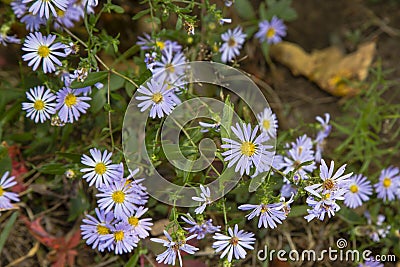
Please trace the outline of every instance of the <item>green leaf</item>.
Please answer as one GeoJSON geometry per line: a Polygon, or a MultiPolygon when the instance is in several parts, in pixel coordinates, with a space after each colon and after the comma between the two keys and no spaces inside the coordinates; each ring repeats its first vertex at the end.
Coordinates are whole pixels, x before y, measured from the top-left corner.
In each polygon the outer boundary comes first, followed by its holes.
{"type": "Polygon", "coordinates": [[[9,235],[14,225],[19,213],[18,212],[14,212],[11,216],[9,220],[7,222],[3,230],[1,231],[0,232],[0,255],[2,251],[2,250],[9,235]]]}
{"type": "Polygon", "coordinates": [[[307,205],[298,205],[300,206],[295,206],[291,207],[290,213],[289,213],[288,217],[298,217],[307,215],[307,209],[311,208],[307,205]]]}
{"type": "Polygon", "coordinates": [[[255,19],[256,17],[255,11],[254,10],[249,0],[236,0],[234,6],[236,10],[240,17],[247,20],[255,19]]]}
{"type": "Polygon", "coordinates": [[[340,211],[339,211],[337,215],[350,224],[360,224],[364,223],[364,218],[359,215],[352,210],[345,207],[342,207],[340,211]]]}
{"type": "Polygon", "coordinates": [[[92,86],[98,82],[100,82],[106,79],[108,75],[108,71],[101,71],[97,72],[90,72],[84,82],[78,82],[77,80],[73,81],[70,87],[71,89],[84,88],[82,87],[92,86]]]}
{"type": "Polygon", "coordinates": [[[269,172],[263,172],[261,173],[255,177],[251,179],[249,186],[249,192],[253,192],[256,191],[259,186],[264,182],[266,177],[271,173],[269,172]]]}
{"type": "Polygon", "coordinates": [[[176,30],[179,31],[182,27],[182,18],[179,16],[177,20],[176,26],[176,30]]]}
{"type": "Polygon", "coordinates": [[[67,169],[68,168],[64,165],[66,164],[56,163],[50,163],[45,165],[44,165],[38,169],[38,171],[44,174],[47,174],[60,175],[64,174],[67,169]]]}
{"type": "Polygon", "coordinates": [[[111,6],[110,4],[110,10],[112,10],[116,13],[120,14],[124,13],[124,9],[120,6],[112,4],[111,6]]]}
{"type": "Polygon", "coordinates": [[[12,165],[11,160],[9,156],[7,147],[6,147],[1,144],[0,147],[0,170],[4,171],[13,169],[12,168],[12,165]]]}
{"type": "Polygon", "coordinates": [[[56,152],[56,155],[64,158],[72,160],[75,163],[79,163],[81,160],[81,154],[72,153],[62,152],[56,152]]]}
{"type": "Polygon", "coordinates": [[[70,199],[69,206],[69,212],[68,221],[73,221],[77,219],[83,213],[90,208],[90,204],[87,200],[86,194],[81,190],[79,190],[77,195],[73,198],[70,199]]]}
{"type": "Polygon", "coordinates": [[[133,15],[132,20],[137,20],[141,18],[143,16],[149,13],[150,13],[150,9],[147,9],[143,10],[139,12],[134,16],[133,15]]]}
{"type": "Polygon", "coordinates": [[[264,13],[265,19],[270,19],[274,16],[276,16],[286,21],[291,21],[296,19],[297,18],[297,14],[295,10],[291,7],[292,0],[283,0],[277,1],[273,0],[266,1],[268,6],[266,13],[265,15],[264,13]]]}
{"type": "Polygon", "coordinates": [[[125,267],[136,267],[139,259],[139,257],[141,253],[140,249],[136,249],[134,254],[124,266],[125,267]]]}
{"type": "Polygon", "coordinates": [[[91,106],[90,108],[91,112],[96,113],[103,109],[103,108],[106,103],[106,90],[98,90],[94,95],[91,102],[91,106]]]}

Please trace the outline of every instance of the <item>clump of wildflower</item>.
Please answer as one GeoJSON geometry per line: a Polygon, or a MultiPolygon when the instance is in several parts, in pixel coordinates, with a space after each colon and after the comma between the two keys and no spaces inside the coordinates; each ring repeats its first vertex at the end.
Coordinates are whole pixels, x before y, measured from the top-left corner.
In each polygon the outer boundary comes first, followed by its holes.
{"type": "Polygon", "coordinates": [[[103,250],[107,248],[109,250],[114,250],[116,255],[117,254],[130,253],[137,245],[139,241],[138,237],[135,233],[131,231],[130,225],[124,222],[120,222],[110,227],[110,233],[101,236],[101,242],[102,240],[101,249],[103,250]]]}
{"type": "Polygon", "coordinates": [[[367,220],[368,226],[365,235],[367,235],[371,240],[375,242],[379,242],[381,238],[385,238],[389,232],[391,228],[391,226],[389,225],[385,225],[384,223],[386,219],[385,215],[379,214],[376,218],[376,220],[372,220],[372,218],[369,212],[365,210],[364,215],[367,220]]]}
{"type": "Polygon", "coordinates": [[[260,40],[260,42],[265,42],[265,41],[269,44],[274,44],[278,43],[282,41],[282,37],[286,36],[286,27],[281,19],[280,19],[275,16],[269,21],[265,20],[259,23],[259,31],[254,36],[260,40]]]}
{"type": "Polygon", "coordinates": [[[104,251],[104,242],[106,241],[102,240],[102,236],[106,235],[111,233],[111,229],[112,221],[114,220],[114,216],[112,212],[107,213],[100,209],[97,208],[95,209],[96,217],[88,215],[83,219],[83,223],[80,228],[81,228],[82,237],[86,242],[87,245],[92,245],[92,250],[97,248],[101,251],[104,251]]]}
{"type": "Polygon", "coordinates": [[[224,160],[229,162],[228,167],[229,168],[236,164],[235,172],[239,172],[242,176],[245,172],[248,176],[250,173],[250,169],[255,168],[255,173],[260,173],[269,170],[273,155],[274,154],[268,150],[272,147],[263,143],[268,140],[268,136],[264,133],[262,133],[257,136],[259,127],[257,125],[253,130],[250,124],[244,124],[240,125],[236,122],[236,126],[231,126],[232,131],[239,140],[239,141],[227,138],[222,138],[223,142],[226,142],[221,147],[229,150],[222,153],[224,160]]]}
{"type": "Polygon", "coordinates": [[[242,28],[239,26],[234,29],[235,30],[228,29],[228,31],[222,34],[221,38],[224,42],[219,51],[222,53],[221,60],[225,63],[230,61],[240,54],[240,49],[241,49],[247,35],[242,32],[242,28]]]}
{"type": "Polygon", "coordinates": [[[227,256],[228,261],[231,262],[233,258],[238,259],[244,259],[247,253],[244,248],[251,250],[255,248],[251,245],[253,245],[255,241],[254,234],[250,232],[246,232],[238,229],[238,225],[236,223],[233,230],[230,226],[228,229],[228,235],[217,233],[212,237],[217,241],[213,242],[212,248],[213,247],[217,253],[223,251],[220,258],[227,256]]]}
{"type": "Polygon", "coordinates": [[[45,90],[44,86],[38,86],[30,89],[30,91],[26,93],[27,99],[32,102],[26,102],[22,103],[22,110],[24,110],[28,113],[25,116],[35,121],[35,123],[42,123],[48,119],[50,119],[51,115],[56,113],[54,100],[56,99],[56,96],[48,89],[45,90]]]}

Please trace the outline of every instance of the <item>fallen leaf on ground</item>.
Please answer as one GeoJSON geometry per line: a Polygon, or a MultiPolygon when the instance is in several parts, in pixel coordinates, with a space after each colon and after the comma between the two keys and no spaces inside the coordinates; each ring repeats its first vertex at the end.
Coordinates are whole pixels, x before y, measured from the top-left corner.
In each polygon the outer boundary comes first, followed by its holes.
{"type": "Polygon", "coordinates": [[[299,45],[288,42],[282,42],[271,47],[271,55],[275,60],[288,67],[294,75],[303,75],[315,83],[324,90],[335,96],[352,96],[358,94],[362,90],[351,82],[357,82],[365,80],[368,74],[368,69],[372,62],[376,48],[376,43],[372,42],[364,43],[353,53],[346,55],[337,47],[333,46],[321,50],[317,50],[310,53],[305,52],[299,45]]]}

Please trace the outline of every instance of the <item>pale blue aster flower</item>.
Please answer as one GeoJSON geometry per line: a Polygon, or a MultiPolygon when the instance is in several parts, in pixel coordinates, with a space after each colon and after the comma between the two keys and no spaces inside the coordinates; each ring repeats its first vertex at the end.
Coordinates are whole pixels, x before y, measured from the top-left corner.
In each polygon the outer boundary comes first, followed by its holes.
{"type": "Polygon", "coordinates": [[[90,107],[89,103],[84,102],[92,99],[89,97],[83,96],[79,96],[79,94],[70,88],[64,87],[57,92],[57,104],[56,109],[58,110],[58,114],[62,122],[68,123],[66,122],[72,123],[78,120],[81,114],[82,113],[86,113],[86,110],[90,107]]]}
{"type": "Polygon", "coordinates": [[[80,10],[71,3],[70,3],[66,10],[64,11],[59,11],[57,12],[58,16],[55,18],[54,23],[54,28],[58,30],[62,30],[63,27],[68,28],[72,28],[75,24],[77,22],[80,20],[80,10]]]}
{"type": "Polygon", "coordinates": [[[286,27],[281,19],[280,19],[275,16],[274,16],[270,22],[266,20],[263,21],[259,23],[259,30],[255,35],[255,37],[259,39],[261,43],[265,41],[269,44],[274,44],[278,43],[282,41],[282,37],[286,36],[286,27]]]}
{"type": "Polygon", "coordinates": [[[105,212],[113,211],[115,218],[123,220],[130,216],[137,210],[139,206],[144,205],[145,201],[141,196],[136,193],[136,188],[131,186],[128,182],[127,184],[125,179],[119,180],[113,180],[110,185],[101,187],[98,190],[102,192],[95,195],[99,198],[97,202],[100,208],[105,210],[105,212]]]}
{"type": "Polygon", "coordinates": [[[152,53],[147,53],[146,52],[144,61],[145,63],[148,70],[149,68],[149,70],[153,68],[156,60],[158,56],[159,55],[155,52],[150,52],[152,53]]]}
{"type": "Polygon", "coordinates": [[[110,229],[112,221],[114,220],[114,216],[112,212],[105,213],[102,209],[95,208],[96,218],[90,215],[86,215],[86,217],[82,220],[83,224],[80,227],[82,235],[82,239],[86,240],[86,245],[92,245],[92,250],[97,248],[101,251],[104,251],[104,246],[103,248],[104,241],[100,241],[102,236],[111,233],[111,229],[110,229]]]}
{"type": "Polygon", "coordinates": [[[55,7],[63,11],[65,11],[70,1],[66,0],[22,0],[24,4],[33,2],[34,3],[30,6],[29,11],[30,12],[34,15],[38,14],[41,16],[39,17],[44,17],[48,20],[50,16],[50,12],[52,13],[54,17],[57,17],[57,12],[55,8],[55,7]]]}
{"type": "Polygon", "coordinates": [[[146,218],[140,219],[141,216],[148,211],[148,208],[143,208],[145,207],[141,206],[136,210],[135,214],[131,215],[124,220],[131,226],[131,231],[141,239],[145,238],[149,236],[149,232],[147,231],[150,231],[153,224],[151,221],[153,219],[149,218],[146,218]]]}
{"type": "Polygon", "coordinates": [[[19,202],[20,200],[17,193],[11,192],[6,191],[5,189],[11,188],[13,186],[17,184],[18,183],[14,180],[15,176],[9,177],[9,171],[8,171],[6,172],[5,172],[0,180],[0,209],[10,209],[13,207],[10,201],[19,202]]]}
{"type": "Polygon", "coordinates": [[[233,258],[238,259],[244,259],[247,253],[244,248],[251,250],[255,248],[251,245],[253,245],[255,241],[254,234],[250,232],[246,232],[238,229],[238,225],[236,223],[233,230],[230,226],[228,229],[228,235],[217,233],[212,237],[217,241],[213,242],[212,248],[214,248],[216,253],[223,251],[220,257],[222,259],[227,255],[228,262],[231,262],[233,258]]]}
{"type": "Polygon", "coordinates": [[[191,225],[191,227],[185,227],[184,229],[188,231],[189,233],[197,235],[197,239],[202,239],[204,238],[206,234],[211,234],[217,232],[219,232],[221,227],[219,226],[214,226],[212,223],[212,219],[204,220],[198,220],[198,222],[197,222],[191,217],[189,213],[185,216],[181,216],[182,221],[183,220],[187,223],[191,225]]]}
{"type": "Polygon", "coordinates": [[[103,243],[99,246],[104,250],[106,247],[109,251],[114,250],[115,254],[131,253],[135,246],[136,248],[139,241],[138,236],[132,233],[130,225],[124,222],[120,222],[114,226],[111,226],[110,229],[111,233],[103,235],[100,238],[103,243]]]}
{"type": "Polygon", "coordinates": [[[41,26],[46,25],[46,19],[43,18],[38,15],[33,15],[30,13],[28,13],[21,18],[21,22],[24,23],[25,23],[26,27],[27,30],[31,32],[39,30],[41,26]]]}
{"type": "Polygon", "coordinates": [[[156,261],[159,263],[169,264],[174,266],[176,261],[176,257],[178,256],[179,262],[181,267],[183,266],[182,262],[181,251],[183,251],[189,254],[193,254],[199,249],[193,246],[188,244],[187,241],[192,239],[197,236],[195,234],[183,239],[177,240],[173,240],[171,236],[164,229],[164,235],[166,236],[167,240],[162,239],[158,238],[151,238],[150,240],[154,242],[163,244],[164,247],[167,247],[167,250],[157,256],[156,261]]]}
{"type": "Polygon", "coordinates": [[[186,59],[185,55],[181,52],[174,52],[173,45],[169,44],[162,52],[162,56],[160,61],[155,61],[153,69],[151,69],[152,72],[159,81],[164,81],[169,84],[174,84],[179,83],[183,77],[185,73],[185,68],[184,64],[186,63],[186,59]]]}
{"type": "Polygon", "coordinates": [[[249,204],[245,204],[238,207],[238,209],[243,210],[251,210],[253,211],[246,216],[249,221],[255,217],[259,217],[258,228],[264,227],[265,228],[269,228],[273,229],[277,227],[277,224],[281,224],[283,220],[287,219],[284,211],[282,211],[284,205],[281,203],[265,204],[263,203],[258,205],[249,204]]]}
{"type": "Polygon", "coordinates": [[[242,32],[242,28],[239,26],[234,29],[235,30],[228,29],[228,31],[222,34],[221,38],[224,42],[219,50],[222,54],[221,57],[221,61],[225,63],[232,60],[237,57],[240,53],[240,49],[241,49],[247,35],[242,32]]]}
{"type": "Polygon", "coordinates": [[[7,46],[7,44],[12,44],[10,43],[19,44],[21,40],[15,35],[11,36],[4,33],[0,33],[0,42],[3,46],[7,46]]]}
{"type": "Polygon", "coordinates": [[[212,203],[210,198],[211,196],[210,188],[208,187],[206,188],[202,185],[200,185],[201,192],[199,197],[196,196],[191,198],[195,201],[197,201],[201,203],[200,207],[196,208],[195,211],[196,214],[200,214],[203,213],[207,205],[211,204],[212,203]]]}
{"type": "Polygon", "coordinates": [[[295,193],[292,192],[288,200],[287,201],[283,195],[280,199],[281,204],[282,202],[282,206],[281,210],[284,211],[287,217],[291,210],[291,205],[294,201],[294,197],[295,193]]]}
{"type": "Polygon", "coordinates": [[[56,113],[54,99],[55,101],[56,97],[48,88],[46,91],[44,86],[38,86],[30,89],[30,91],[26,93],[27,99],[32,102],[22,102],[22,110],[24,110],[28,113],[25,116],[35,121],[35,123],[42,123],[48,119],[50,119],[50,115],[54,114],[56,113]]]}
{"type": "MultiPolygon", "coordinates": [[[[336,202],[335,194],[333,193],[331,194],[327,193],[321,199],[317,200],[313,197],[309,196],[306,201],[308,205],[313,209],[307,209],[308,215],[304,217],[308,222],[309,222],[315,218],[319,219],[319,220],[323,221],[326,215],[330,218],[334,216],[336,212],[340,211],[340,207],[336,202]]],[[[339,196],[340,199],[343,199],[343,196],[339,196]]]]}
{"type": "Polygon", "coordinates": [[[351,208],[355,208],[361,206],[364,202],[369,200],[369,196],[372,195],[373,190],[372,189],[371,183],[367,178],[360,174],[356,175],[354,175],[350,177],[348,187],[348,191],[344,196],[344,203],[347,207],[351,208]]]}
{"type": "Polygon", "coordinates": [[[381,238],[385,238],[389,232],[391,228],[391,226],[389,225],[385,226],[384,223],[386,219],[385,215],[379,214],[377,215],[376,219],[372,220],[372,218],[368,210],[364,212],[364,216],[366,217],[368,225],[369,225],[367,234],[371,240],[375,242],[379,242],[381,238]]]}
{"type": "Polygon", "coordinates": [[[137,41],[136,44],[140,46],[141,50],[156,50],[158,49],[162,51],[169,47],[171,47],[172,51],[176,53],[181,51],[182,47],[178,42],[169,40],[163,41],[158,39],[154,40],[148,33],[144,33],[143,36],[139,36],[137,41]]]}
{"type": "Polygon", "coordinates": [[[335,192],[336,197],[343,196],[348,190],[348,185],[349,181],[348,178],[353,174],[351,173],[343,175],[345,171],[346,164],[342,165],[336,172],[337,173],[333,174],[334,168],[334,161],[332,161],[329,169],[324,160],[322,158],[320,168],[320,178],[324,182],[305,187],[305,190],[314,195],[320,198],[322,197],[321,194],[323,195],[335,192]]]}
{"type": "Polygon", "coordinates": [[[297,192],[297,187],[294,185],[290,183],[284,183],[281,188],[280,192],[283,197],[289,197],[293,194],[296,194],[297,192]]]}
{"type": "Polygon", "coordinates": [[[10,5],[14,13],[17,18],[21,18],[26,12],[27,11],[27,7],[26,4],[23,3],[22,0],[15,0],[11,2],[10,5]]]}
{"type": "Polygon", "coordinates": [[[141,110],[139,111],[143,112],[149,108],[150,108],[150,112],[149,116],[152,118],[157,118],[155,117],[162,118],[166,115],[170,114],[176,105],[174,94],[173,90],[168,89],[168,84],[162,84],[155,80],[156,79],[152,79],[147,83],[147,87],[143,86],[143,85],[139,87],[137,91],[143,95],[141,95],[136,97],[136,100],[143,101],[137,105],[141,110]]]}
{"type": "Polygon", "coordinates": [[[399,194],[400,186],[400,177],[399,168],[391,166],[387,168],[382,170],[379,178],[379,182],[375,184],[374,183],[375,190],[377,193],[377,197],[384,200],[385,201],[393,201],[396,197],[396,193],[398,198],[400,198],[400,192],[399,194]]]}
{"type": "Polygon", "coordinates": [[[58,42],[54,43],[56,36],[54,35],[43,36],[41,32],[30,33],[27,37],[21,50],[28,52],[22,56],[24,61],[29,61],[28,66],[33,66],[34,72],[38,67],[41,62],[43,62],[43,69],[44,73],[50,73],[56,71],[55,65],[62,66],[61,62],[56,56],[62,57],[66,56],[64,52],[60,52],[55,50],[64,50],[65,45],[58,42]]]}
{"type": "Polygon", "coordinates": [[[102,153],[98,148],[94,148],[89,150],[91,156],[82,155],[81,160],[81,164],[89,166],[80,170],[83,173],[85,173],[82,178],[86,180],[89,184],[89,186],[95,185],[96,188],[99,188],[105,185],[107,186],[111,184],[113,180],[121,180],[123,177],[123,173],[122,164],[113,164],[111,159],[112,153],[106,150],[102,153]]]}
{"type": "Polygon", "coordinates": [[[269,107],[266,107],[262,113],[257,114],[257,118],[260,128],[261,129],[268,134],[271,138],[275,138],[278,126],[278,124],[276,116],[269,107]]]}
{"type": "MultiPolygon", "coordinates": [[[[283,169],[283,173],[287,174],[291,171],[297,170],[294,175],[296,178],[295,182],[299,182],[300,180],[304,180],[308,179],[308,174],[313,172],[316,167],[314,160],[314,152],[312,149],[312,143],[311,138],[307,137],[307,134],[297,138],[295,142],[291,142],[291,146],[287,145],[288,149],[285,156],[277,155],[274,159],[274,164],[275,168],[279,169],[283,169]],[[312,160],[311,164],[298,167],[303,163],[307,162],[312,160]]],[[[288,183],[287,179],[285,177],[284,181],[288,183]]]]}
{"type": "Polygon", "coordinates": [[[98,0],[83,0],[79,1],[75,1],[73,5],[79,12],[80,18],[84,19],[85,14],[90,14],[94,13],[94,11],[93,7],[97,6],[98,4],[98,0]]]}
{"type": "Polygon", "coordinates": [[[325,114],[325,119],[319,116],[316,117],[316,119],[321,125],[320,124],[321,129],[317,134],[315,141],[316,143],[316,149],[315,158],[316,162],[320,162],[322,157],[322,153],[324,149],[325,144],[325,140],[329,135],[331,131],[332,127],[329,123],[330,119],[330,114],[326,113],[325,114]]]}
{"type": "Polygon", "coordinates": [[[255,173],[261,173],[269,170],[274,153],[268,150],[272,147],[263,143],[269,139],[264,132],[258,135],[259,125],[252,129],[250,124],[242,124],[236,123],[236,126],[231,126],[232,131],[239,140],[239,141],[227,138],[222,138],[223,142],[228,143],[220,146],[225,149],[230,149],[221,154],[224,158],[224,160],[229,162],[227,167],[229,168],[236,164],[235,172],[239,172],[242,176],[245,172],[248,176],[250,173],[250,169],[254,167],[255,169],[255,173]]]}

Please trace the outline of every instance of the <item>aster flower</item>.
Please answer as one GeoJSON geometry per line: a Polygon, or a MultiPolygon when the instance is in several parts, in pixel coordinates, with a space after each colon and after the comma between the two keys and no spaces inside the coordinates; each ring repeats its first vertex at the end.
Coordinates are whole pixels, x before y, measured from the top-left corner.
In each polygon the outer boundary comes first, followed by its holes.
{"type": "Polygon", "coordinates": [[[143,214],[147,212],[148,208],[143,208],[145,207],[141,206],[137,209],[135,214],[126,218],[126,222],[131,226],[131,231],[140,238],[145,238],[149,236],[148,230],[149,232],[153,223],[151,223],[152,218],[148,218],[140,219],[140,218],[143,214]]]}
{"type": "Polygon", "coordinates": [[[330,218],[334,216],[336,212],[340,211],[340,206],[336,203],[336,199],[338,199],[342,200],[344,196],[336,196],[335,193],[329,194],[331,193],[327,193],[322,198],[318,200],[311,196],[307,197],[306,203],[312,208],[307,210],[308,214],[308,215],[304,217],[308,222],[309,222],[315,218],[319,219],[319,220],[323,221],[326,215],[330,218]]]}
{"type": "Polygon", "coordinates": [[[399,194],[400,186],[400,177],[399,168],[391,166],[386,169],[382,170],[379,178],[379,182],[375,184],[374,183],[375,190],[377,193],[377,197],[384,200],[385,201],[391,201],[395,199],[397,193],[399,199],[400,197],[400,192],[399,194]]]}
{"type": "Polygon", "coordinates": [[[273,229],[277,227],[277,223],[280,224],[286,219],[286,215],[284,211],[282,211],[283,206],[282,203],[266,204],[263,203],[258,205],[249,204],[245,204],[238,207],[238,209],[243,210],[251,210],[253,211],[246,216],[249,221],[255,217],[259,217],[258,228],[264,227],[265,228],[269,228],[273,229]]]}
{"type": "Polygon", "coordinates": [[[76,22],[80,20],[80,10],[71,3],[70,3],[66,10],[65,11],[59,10],[57,12],[57,16],[54,21],[54,28],[59,30],[63,28],[64,27],[68,28],[72,28],[75,24],[76,22]]]}
{"type": "Polygon", "coordinates": [[[68,122],[71,123],[78,120],[81,114],[82,113],[86,113],[86,110],[91,106],[87,103],[83,101],[90,101],[92,98],[84,96],[79,96],[79,92],[66,87],[65,87],[57,92],[57,104],[56,108],[59,112],[59,116],[61,120],[66,123],[68,122]]]}
{"type": "Polygon", "coordinates": [[[98,4],[98,0],[83,0],[79,1],[75,1],[74,5],[73,3],[73,7],[74,7],[79,11],[81,19],[82,18],[84,18],[85,14],[90,14],[94,13],[94,11],[93,7],[97,6],[98,4]]]}
{"type": "Polygon", "coordinates": [[[174,53],[172,45],[168,45],[163,51],[161,61],[155,61],[153,69],[151,69],[152,72],[158,80],[168,82],[166,83],[172,84],[176,83],[182,78],[185,73],[185,68],[184,64],[186,63],[186,58],[182,52],[178,52],[174,53]]]}
{"type": "Polygon", "coordinates": [[[8,42],[9,43],[19,44],[21,40],[19,38],[18,39],[16,35],[10,36],[3,32],[0,32],[0,42],[3,46],[7,46],[8,42]]]}
{"type": "Polygon", "coordinates": [[[383,264],[379,261],[374,258],[375,257],[371,257],[367,259],[363,262],[365,263],[361,263],[357,266],[360,267],[384,267],[384,264],[383,264]]]}
{"type": "Polygon", "coordinates": [[[390,224],[386,226],[384,224],[386,218],[385,216],[381,214],[377,215],[376,220],[373,221],[369,212],[365,210],[364,215],[367,219],[367,220],[368,225],[366,235],[368,235],[371,240],[375,242],[379,242],[381,238],[385,238],[389,232],[391,228],[390,224]]]}
{"type": "Polygon", "coordinates": [[[188,231],[190,233],[196,234],[197,235],[197,239],[202,239],[204,238],[206,234],[211,234],[217,232],[219,232],[221,227],[219,226],[214,226],[212,223],[212,219],[210,219],[206,220],[202,219],[197,222],[191,217],[189,213],[185,216],[187,217],[181,216],[182,221],[183,220],[192,226],[183,228],[188,231]]]}
{"type": "Polygon", "coordinates": [[[157,118],[155,117],[161,118],[171,113],[176,103],[174,102],[173,91],[168,89],[166,84],[160,85],[155,79],[151,79],[147,84],[147,88],[143,86],[140,86],[137,91],[144,95],[140,96],[137,96],[136,99],[143,102],[138,104],[138,107],[141,108],[141,113],[151,107],[149,116],[152,118],[157,118]]]}
{"type": "Polygon", "coordinates": [[[264,132],[257,136],[258,126],[256,126],[253,131],[250,124],[242,124],[236,123],[236,127],[231,126],[232,131],[240,141],[239,142],[228,138],[221,138],[225,143],[221,147],[229,150],[221,154],[224,158],[225,161],[229,161],[228,168],[230,168],[236,163],[235,172],[239,171],[242,176],[245,172],[248,176],[250,173],[250,168],[255,167],[255,173],[266,171],[270,168],[270,164],[272,160],[273,153],[267,150],[272,147],[262,143],[268,139],[264,132]]]}
{"type": "Polygon", "coordinates": [[[255,239],[253,233],[243,231],[238,229],[238,225],[236,223],[233,230],[230,226],[228,229],[228,235],[217,233],[212,237],[217,241],[213,242],[212,248],[213,247],[217,253],[223,250],[223,252],[220,257],[221,259],[227,255],[229,263],[232,261],[233,255],[237,259],[244,259],[247,253],[244,248],[251,250],[255,248],[251,245],[254,244],[255,239]]]}
{"type": "MultiPolygon", "coordinates": [[[[331,161],[331,164],[329,170],[324,160],[322,158],[320,168],[320,177],[324,183],[315,184],[310,186],[305,187],[305,190],[314,195],[321,198],[321,194],[326,195],[324,194],[335,192],[340,192],[340,196],[348,191],[348,186],[347,186],[349,182],[348,178],[353,174],[351,173],[343,175],[347,164],[342,165],[336,172],[337,173],[333,174],[334,166],[334,161],[331,161]]],[[[338,197],[338,193],[336,196],[338,197]]]]}
{"type": "Polygon", "coordinates": [[[30,33],[26,39],[22,48],[23,51],[29,52],[22,57],[24,61],[29,61],[28,66],[33,66],[34,71],[38,68],[39,64],[43,61],[43,69],[44,73],[50,73],[55,71],[55,65],[62,66],[61,61],[55,56],[65,57],[65,53],[56,51],[56,50],[65,48],[65,45],[60,43],[54,43],[56,36],[54,35],[43,36],[40,32],[30,33]]]}
{"type": "Polygon", "coordinates": [[[32,102],[26,102],[22,103],[22,110],[26,110],[27,112],[26,116],[35,121],[35,123],[41,122],[42,123],[48,119],[50,119],[50,115],[56,113],[55,106],[57,105],[53,102],[57,97],[48,89],[45,90],[44,86],[38,86],[30,89],[30,91],[26,93],[27,99],[32,102]]]}
{"type": "Polygon", "coordinates": [[[320,124],[321,129],[317,134],[315,142],[316,142],[316,149],[315,158],[316,162],[320,162],[321,160],[322,154],[325,144],[325,140],[329,135],[331,131],[332,126],[328,124],[330,119],[330,114],[326,113],[325,114],[325,121],[322,117],[318,116],[317,115],[316,119],[321,125],[320,124]]]}
{"type": "Polygon", "coordinates": [[[278,123],[276,117],[276,116],[269,107],[266,107],[262,113],[257,114],[257,119],[260,126],[260,129],[265,132],[272,138],[276,137],[276,132],[278,127],[278,123]]]}
{"type": "Polygon", "coordinates": [[[33,15],[30,13],[28,13],[22,17],[21,20],[22,23],[25,23],[26,27],[27,30],[31,32],[33,31],[37,31],[39,30],[41,26],[46,25],[46,19],[43,18],[38,15],[33,15]]]}
{"type": "Polygon", "coordinates": [[[167,250],[157,256],[156,260],[158,263],[162,263],[171,265],[175,265],[176,258],[178,255],[179,262],[181,267],[183,266],[182,263],[181,250],[189,254],[193,254],[199,249],[191,245],[187,244],[187,241],[193,239],[197,235],[192,235],[186,238],[183,236],[178,235],[179,239],[174,241],[172,237],[168,233],[168,232],[164,230],[164,234],[167,238],[167,240],[162,239],[158,238],[151,238],[150,240],[154,242],[163,244],[163,246],[167,247],[167,250]]]}
{"type": "Polygon", "coordinates": [[[369,200],[369,196],[372,195],[372,189],[371,182],[365,177],[360,174],[356,175],[354,175],[350,177],[348,187],[348,191],[344,196],[344,203],[347,207],[354,208],[361,206],[363,202],[369,200]]]}
{"type": "Polygon", "coordinates": [[[278,19],[275,15],[270,22],[266,20],[263,21],[259,23],[259,30],[255,35],[255,37],[259,39],[261,43],[265,41],[269,44],[274,44],[278,43],[282,41],[282,37],[286,36],[286,27],[281,19],[278,19]]]}
{"type": "MultiPolygon", "coordinates": [[[[307,135],[302,136],[297,138],[296,142],[292,142],[290,147],[286,152],[286,156],[278,155],[274,158],[274,164],[275,168],[280,169],[284,169],[283,173],[287,174],[291,171],[297,170],[296,171],[293,178],[296,182],[308,179],[307,174],[312,172],[316,167],[314,162],[308,165],[299,166],[306,162],[314,160],[314,152],[312,149],[312,143],[311,138],[307,137],[307,135]]],[[[284,181],[288,183],[289,182],[285,177],[284,181]]]]}
{"type": "Polygon", "coordinates": [[[99,207],[107,212],[113,211],[115,218],[120,219],[125,219],[133,214],[137,210],[139,205],[143,205],[145,203],[140,195],[136,194],[135,187],[130,186],[124,178],[120,180],[115,180],[108,186],[104,186],[99,188],[100,193],[96,194],[97,197],[99,197],[98,203],[99,207]]]}
{"type": "Polygon", "coordinates": [[[10,5],[14,13],[17,18],[20,18],[26,13],[27,9],[26,4],[22,3],[22,0],[15,0],[11,2],[10,5]]]}
{"type": "Polygon", "coordinates": [[[139,241],[138,236],[132,233],[130,225],[124,222],[122,222],[110,227],[111,233],[107,234],[101,236],[101,242],[102,240],[101,248],[103,251],[106,247],[109,250],[114,250],[116,255],[117,254],[130,253],[137,245],[139,241]]]}
{"type": "Polygon", "coordinates": [[[210,190],[208,187],[206,188],[202,185],[200,185],[201,193],[200,192],[200,197],[192,197],[193,200],[196,201],[200,202],[201,206],[195,209],[195,213],[198,214],[199,214],[203,213],[207,205],[211,204],[212,203],[210,198],[211,194],[210,190]]]}
{"type": "Polygon", "coordinates": [[[13,207],[11,203],[11,201],[17,202],[20,201],[18,194],[17,194],[13,192],[9,192],[5,190],[17,184],[17,183],[18,182],[14,181],[15,176],[9,177],[9,173],[8,171],[3,174],[3,175],[0,181],[0,209],[9,209],[13,207]]]}
{"type": "Polygon", "coordinates": [[[230,28],[229,30],[221,35],[221,38],[224,42],[219,50],[222,54],[221,58],[222,62],[226,63],[226,62],[230,61],[240,54],[240,49],[241,49],[247,35],[242,32],[242,28],[239,26],[232,31],[230,28]]]}
{"type": "Polygon", "coordinates": [[[94,148],[89,150],[91,157],[86,155],[82,155],[81,160],[82,164],[90,167],[88,168],[84,168],[79,171],[85,173],[82,178],[86,180],[91,187],[94,183],[97,188],[102,187],[103,185],[107,186],[111,184],[113,180],[120,180],[123,176],[123,171],[120,164],[113,164],[111,159],[112,153],[104,150],[103,154],[99,149],[94,148]]]}
{"type": "Polygon", "coordinates": [[[173,52],[180,52],[182,49],[182,47],[178,42],[169,40],[163,41],[158,39],[154,40],[148,33],[144,33],[143,36],[139,36],[137,41],[136,44],[140,46],[141,50],[149,50],[158,49],[162,51],[168,47],[171,46],[173,52]]]}
{"type": "Polygon", "coordinates": [[[64,12],[67,8],[68,4],[68,0],[24,0],[22,1],[24,4],[33,2],[32,6],[29,8],[29,12],[30,12],[34,15],[38,14],[41,16],[39,17],[44,17],[49,20],[50,14],[50,10],[55,18],[56,16],[57,18],[57,13],[55,7],[56,7],[64,12]]]}
{"type": "Polygon", "coordinates": [[[157,58],[158,54],[155,52],[151,52],[151,55],[150,53],[146,53],[145,56],[144,62],[145,62],[147,69],[151,70],[154,66],[155,61],[157,58]]]}
{"type": "Polygon", "coordinates": [[[199,131],[205,133],[205,132],[209,132],[209,129],[212,129],[216,131],[216,132],[220,132],[220,128],[221,124],[222,123],[218,122],[212,124],[203,122],[199,122],[199,125],[203,128],[199,131]]]}
{"type": "Polygon", "coordinates": [[[290,183],[284,183],[280,191],[282,197],[289,197],[293,194],[296,194],[297,192],[297,187],[294,185],[290,183]]]}
{"type": "Polygon", "coordinates": [[[290,212],[291,210],[290,204],[291,205],[292,202],[293,204],[294,198],[295,193],[292,192],[289,199],[286,201],[285,197],[283,195],[280,199],[280,201],[282,204],[281,210],[284,212],[285,212],[286,217],[290,212]]]}
{"type": "Polygon", "coordinates": [[[90,215],[86,215],[86,219],[85,217],[82,221],[84,223],[80,226],[83,240],[86,240],[86,245],[92,245],[92,249],[99,248],[100,252],[104,250],[103,243],[105,242],[100,240],[102,236],[111,233],[110,226],[111,228],[111,223],[114,219],[114,215],[110,212],[106,213],[102,210],[96,208],[95,211],[97,218],[90,215]]]}

